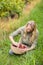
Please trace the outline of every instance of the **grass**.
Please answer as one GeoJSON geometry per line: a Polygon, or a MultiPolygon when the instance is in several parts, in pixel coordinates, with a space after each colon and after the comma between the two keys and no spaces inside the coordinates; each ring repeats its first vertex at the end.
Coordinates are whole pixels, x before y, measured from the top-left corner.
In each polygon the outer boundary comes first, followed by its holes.
{"type": "MultiPolygon", "coordinates": [[[[0,40],[0,65],[43,65],[43,0],[41,0],[41,3],[37,5],[36,6],[30,13],[30,15],[25,16],[21,19],[19,20],[22,21],[18,24],[16,24],[15,26],[16,30],[17,28],[18,27],[25,25],[29,20],[33,20],[37,23],[37,27],[39,31],[39,35],[38,42],[37,46],[35,50],[30,51],[23,55],[12,55],[14,56],[9,55],[8,51],[9,52],[11,42],[10,41],[8,38],[9,33],[8,35],[5,30],[5,33],[3,29],[2,33],[3,31],[3,35],[1,36],[4,36],[3,39],[0,40]],[[19,25],[17,27],[16,26],[17,25],[19,25]],[[6,36],[7,34],[7,38],[6,36]]],[[[18,40],[20,36],[19,36],[15,38],[15,41],[19,41],[18,40]]]]}

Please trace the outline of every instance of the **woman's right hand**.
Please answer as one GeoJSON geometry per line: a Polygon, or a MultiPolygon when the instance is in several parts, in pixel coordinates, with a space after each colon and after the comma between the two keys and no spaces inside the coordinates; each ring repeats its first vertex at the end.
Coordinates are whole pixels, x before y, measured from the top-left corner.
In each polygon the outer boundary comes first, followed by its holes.
{"type": "Polygon", "coordinates": [[[11,44],[18,46],[19,46],[18,42],[15,42],[15,41],[11,44]]]}
{"type": "Polygon", "coordinates": [[[10,39],[12,44],[17,45],[17,42],[15,42],[12,36],[9,36],[9,40],[10,39]]]}

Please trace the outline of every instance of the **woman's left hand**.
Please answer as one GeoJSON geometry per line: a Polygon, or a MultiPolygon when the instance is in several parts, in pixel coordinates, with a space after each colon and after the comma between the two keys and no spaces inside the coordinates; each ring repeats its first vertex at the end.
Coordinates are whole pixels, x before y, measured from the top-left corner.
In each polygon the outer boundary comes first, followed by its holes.
{"type": "Polygon", "coordinates": [[[25,52],[29,51],[29,48],[24,48],[26,49],[21,49],[21,52],[25,52]]]}

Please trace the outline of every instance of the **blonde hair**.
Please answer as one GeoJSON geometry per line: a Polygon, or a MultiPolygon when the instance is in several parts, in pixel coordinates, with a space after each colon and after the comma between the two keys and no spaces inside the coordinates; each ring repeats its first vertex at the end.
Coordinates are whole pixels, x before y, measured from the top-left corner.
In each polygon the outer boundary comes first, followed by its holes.
{"type": "MultiPolygon", "coordinates": [[[[25,25],[28,26],[28,24],[31,24],[32,29],[33,29],[31,37],[30,36],[29,43],[31,43],[32,44],[36,37],[36,23],[34,21],[30,21],[25,25]]],[[[27,33],[26,29],[25,27],[24,34],[25,38],[27,33]]]]}

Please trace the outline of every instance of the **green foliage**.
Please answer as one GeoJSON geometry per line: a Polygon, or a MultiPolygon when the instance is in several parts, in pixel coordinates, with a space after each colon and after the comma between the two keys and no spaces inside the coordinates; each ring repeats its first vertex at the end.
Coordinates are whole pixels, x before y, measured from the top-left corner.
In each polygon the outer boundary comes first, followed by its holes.
{"type": "Polygon", "coordinates": [[[0,0],[0,17],[4,17],[9,16],[16,13],[16,14],[21,15],[23,8],[25,5],[25,3],[32,1],[33,0],[0,0]]]}
{"type": "Polygon", "coordinates": [[[5,16],[8,15],[10,10],[12,13],[16,13],[21,14],[22,10],[24,6],[24,1],[20,0],[1,0],[0,3],[0,16],[2,16],[3,12],[5,16]],[[6,13],[7,11],[7,14],[6,13]]]}

